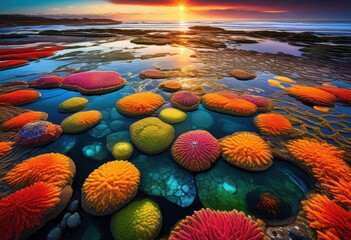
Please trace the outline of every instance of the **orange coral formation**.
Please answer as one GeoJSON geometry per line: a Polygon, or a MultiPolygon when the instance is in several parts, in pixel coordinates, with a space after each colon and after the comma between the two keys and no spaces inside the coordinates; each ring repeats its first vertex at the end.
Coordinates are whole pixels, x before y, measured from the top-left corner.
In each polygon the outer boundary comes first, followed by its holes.
{"type": "Polygon", "coordinates": [[[287,146],[288,149],[297,160],[311,169],[314,176],[320,183],[324,187],[332,194],[336,202],[342,204],[348,208],[351,208],[351,168],[343,161],[344,155],[344,151],[330,144],[310,138],[302,139],[290,141],[287,146]]]}
{"type": "Polygon", "coordinates": [[[6,141],[8,142],[0,142],[0,157],[1,157],[7,153],[11,151],[12,151],[12,147],[14,143],[10,141],[6,141]]]}
{"type": "Polygon", "coordinates": [[[169,80],[171,81],[167,81],[160,83],[158,87],[165,90],[165,91],[174,92],[180,90],[182,87],[181,83],[179,81],[173,80],[169,80]]]}
{"type": "Polygon", "coordinates": [[[21,234],[26,230],[33,228],[41,224],[44,215],[55,207],[59,203],[60,199],[61,189],[48,183],[40,182],[35,184],[7,196],[0,201],[0,224],[1,228],[0,235],[0,239],[6,240],[13,239],[19,239],[21,234]]]}
{"type": "Polygon", "coordinates": [[[2,129],[5,131],[14,131],[19,130],[24,126],[29,123],[30,123],[41,120],[47,120],[48,116],[48,114],[44,112],[34,111],[30,111],[25,113],[24,113],[17,116],[11,119],[10,119],[2,124],[2,129]]]}
{"type": "Polygon", "coordinates": [[[84,210],[91,214],[101,216],[110,214],[122,207],[132,199],[133,199],[137,192],[141,174],[137,168],[131,163],[127,161],[120,161],[116,160],[116,161],[107,162],[91,173],[85,181],[82,188],[82,206],[84,210]]]}
{"type": "Polygon", "coordinates": [[[34,90],[17,90],[19,91],[15,91],[7,93],[0,95],[0,103],[5,104],[16,106],[24,105],[32,102],[36,100],[40,97],[40,93],[34,90]]]}
{"type": "Polygon", "coordinates": [[[232,164],[242,168],[249,171],[264,171],[272,165],[272,161],[273,157],[268,145],[264,140],[255,133],[247,132],[239,132],[226,137],[220,140],[220,144],[223,158],[232,164]]]}
{"type": "Polygon", "coordinates": [[[349,89],[340,88],[326,87],[317,87],[320,89],[324,91],[326,91],[336,96],[338,99],[340,101],[348,103],[351,103],[351,90],[349,89]]]}
{"type": "Polygon", "coordinates": [[[256,105],[250,102],[243,99],[236,98],[235,94],[227,93],[211,93],[204,95],[202,98],[202,102],[204,107],[210,110],[219,112],[231,115],[240,116],[250,116],[256,113],[257,109],[256,105]]]}
{"type": "Polygon", "coordinates": [[[333,106],[335,105],[336,97],[332,94],[320,89],[314,87],[306,86],[295,85],[291,87],[284,90],[289,95],[303,102],[314,105],[323,106],[333,106]]]}
{"type": "Polygon", "coordinates": [[[291,123],[287,118],[280,114],[272,113],[268,113],[266,114],[261,114],[256,117],[254,121],[258,129],[263,133],[277,135],[281,135],[289,133],[292,129],[292,125],[291,123]]]}
{"type": "Polygon", "coordinates": [[[75,174],[75,165],[73,161],[68,157],[64,155],[57,153],[50,153],[46,154],[40,155],[30,158],[17,165],[8,172],[0,181],[6,181],[9,185],[18,187],[19,188],[27,186],[40,181],[52,184],[53,185],[61,187],[72,184],[73,178],[75,174]]]}
{"type": "Polygon", "coordinates": [[[143,93],[138,93],[127,96],[121,99],[116,103],[116,107],[119,112],[127,116],[139,116],[151,114],[153,112],[163,105],[164,101],[163,97],[161,95],[149,92],[141,92],[143,93]]]}
{"type": "Polygon", "coordinates": [[[303,204],[303,208],[306,213],[306,217],[310,222],[311,227],[317,230],[318,239],[335,240],[342,240],[351,239],[351,213],[330,200],[327,196],[318,194],[313,196],[302,202],[303,204]]]}

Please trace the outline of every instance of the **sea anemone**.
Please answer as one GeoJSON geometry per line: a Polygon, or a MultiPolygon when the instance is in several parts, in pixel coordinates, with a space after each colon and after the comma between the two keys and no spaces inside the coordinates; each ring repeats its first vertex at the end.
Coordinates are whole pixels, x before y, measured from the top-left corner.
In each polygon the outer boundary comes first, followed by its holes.
{"type": "Polygon", "coordinates": [[[340,88],[326,87],[318,87],[318,89],[320,89],[324,91],[328,92],[332,94],[338,98],[338,102],[339,101],[351,104],[351,90],[349,89],[340,88]]]}
{"type": "Polygon", "coordinates": [[[117,160],[126,160],[130,158],[133,153],[133,145],[128,142],[120,142],[116,144],[112,147],[112,153],[113,157],[117,160]]]}
{"type": "Polygon", "coordinates": [[[171,81],[166,81],[159,84],[158,87],[166,91],[171,92],[175,92],[181,89],[182,87],[181,83],[179,81],[173,80],[169,80],[171,81]]]}
{"type": "Polygon", "coordinates": [[[202,99],[203,106],[208,109],[214,111],[231,115],[238,116],[250,116],[256,113],[257,108],[256,105],[250,102],[243,99],[235,98],[235,95],[232,96],[225,93],[210,93],[203,96],[202,99]]]}
{"type": "Polygon", "coordinates": [[[40,88],[47,89],[60,87],[59,86],[62,80],[62,77],[53,75],[51,76],[47,76],[41,77],[38,79],[34,81],[29,83],[29,87],[36,88],[40,88]]]}
{"type": "Polygon", "coordinates": [[[82,188],[82,206],[85,211],[93,215],[102,216],[112,214],[133,199],[137,192],[141,175],[138,169],[131,163],[127,161],[111,161],[104,164],[90,174],[85,181],[82,188]]]}
{"type": "Polygon", "coordinates": [[[272,161],[273,157],[268,145],[261,137],[254,133],[248,132],[238,132],[223,138],[219,141],[221,149],[223,158],[232,164],[249,171],[263,171],[267,169],[272,165],[272,161]]]}
{"type": "Polygon", "coordinates": [[[130,126],[130,132],[131,140],[138,149],[143,152],[147,154],[158,154],[164,151],[171,145],[173,141],[175,136],[175,132],[173,127],[166,123],[155,117],[149,117],[138,121],[134,123],[130,126]]]}
{"type": "Polygon", "coordinates": [[[308,104],[320,106],[333,106],[335,105],[336,97],[332,94],[320,89],[313,87],[307,86],[293,85],[295,86],[285,89],[285,91],[288,95],[308,104]]]}
{"type": "Polygon", "coordinates": [[[194,171],[200,171],[207,170],[217,160],[220,155],[220,147],[217,139],[212,136],[209,132],[202,130],[195,130],[183,134],[178,137],[174,143],[172,147],[172,155],[175,161],[180,165],[189,170],[194,171]]]}
{"type": "Polygon", "coordinates": [[[62,113],[67,113],[76,112],[84,108],[88,103],[88,99],[80,97],[73,97],[61,103],[58,107],[58,111],[62,113]]]}
{"type": "Polygon", "coordinates": [[[21,238],[21,234],[25,231],[34,228],[39,225],[41,225],[44,215],[54,209],[56,205],[60,202],[61,189],[60,188],[44,182],[40,182],[15,192],[0,200],[0,224],[1,228],[0,235],[0,239],[7,240],[21,238]]]}
{"type": "Polygon", "coordinates": [[[174,107],[179,109],[183,111],[191,111],[196,110],[199,104],[200,104],[201,98],[192,92],[188,91],[179,91],[179,92],[172,94],[170,102],[174,107]]]}
{"type": "Polygon", "coordinates": [[[30,111],[19,115],[13,118],[8,120],[2,124],[2,129],[5,131],[17,131],[19,130],[27,124],[30,123],[42,120],[44,121],[47,120],[48,116],[48,114],[44,112],[34,111],[30,111]]]}
{"type": "Polygon", "coordinates": [[[159,206],[154,202],[148,199],[138,201],[134,201],[127,206],[113,215],[111,219],[111,232],[114,239],[123,240],[155,239],[162,225],[162,215],[159,206]]]}
{"type": "Polygon", "coordinates": [[[161,95],[152,93],[150,92],[141,92],[143,93],[138,93],[134,94],[124,97],[118,101],[117,100],[116,106],[117,110],[122,114],[130,117],[148,115],[152,113],[156,110],[163,105],[164,101],[163,97],[161,95]]]}
{"type": "Polygon", "coordinates": [[[68,185],[72,184],[76,169],[74,162],[68,157],[64,155],[57,153],[49,153],[40,155],[27,159],[13,167],[0,181],[6,181],[9,185],[14,186],[18,188],[22,188],[30,185],[37,182],[45,182],[62,188],[68,185]]]}
{"type": "Polygon", "coordinates": [[[272,194],[267,192],[265,193],[264,193],[259,196],[259,200],[256,205],[256,208],[261,212],[270,217],[274,217],[278,215],[279,201],[279,199],[272,194]]]}
{"type": "Polygon", "coordinates": [[[310,221],[310,226],[317,230],[318,239],[343,240],[350,239],[351,235],[351,213],[338,205],[332,201],[325,195],[316,194],[316,195],[311,196],[306,200],[302,202],[304,211],[305,211],[307,219],[310,221]]]}
{"type": "Polygon", "coordinates": [[[62,128],[64,133],[81,133],[86,131],[98,124],[102,119],[102,113],[96,110],[91,110],[89,111],[85,111],[76,113],[70,116],[63,120],[60,124],[62,128]]]}
{"type": "Polygon", "coordinates": [[[0,61],[0,70],[2,70],[18,67],[25,65],[26,65],[30,62],[26,60],[8,60],[6,61],[0,61]]]}
{"type": "Polygon", "coordinates": [[[295,81],[287,77],[281,76],[276,76],[273,78],[281,82],[290,83],[295,83],[295,81]]]}
{"type": "Polygon", "coordinates": [[[143,79],[147,78],[156,79],[161,79],[165,77],[165,74],[162,72],[156,69],[148,69],[146,70],[145,70],[141,72],[140,73],[140,77],[143,79]]]}
{"type": "Polygon", "coordinates": [[[18,90],[16,91],[15,91],[7,93],[0,95],[0,103],[5,104],[16,106],[20,106],[23,105],[36,101],[41,95],[40,93],[34,90],[18,90]]]}
{"type": "Polygon", "coordinates": [[[184,112],[180,110],[173,108],[164,108],[159,114],[159,118],[163,121],[170,124],[174,124],[182,122],[187,118],[187,114],[184,112]]]}
{"type": "Polygon", "coordinates": [[[231,76],[232,76],[239,80],[251,80],[255,78],[256,78],[256,74],[240,69],[234,69],[229,72],[231,76]]]}
{"type": "Polygon", "coordinates": [[[7,153],[11,151],[12,151],[14,142],[8,141],[4,141],[6,142],[0,142],[0,157],[1,157],[7,153]]]}
{"type": "Polygon", "coordinates": [[[125,86],[126,80],[120,76],[119,72],[107,71],[94,71],[90,72],[83,72],[69,75],[62,80],[61,84],[61,88],[82,92],[80,93],[88,95],[98,94],[102,94],[115,91],[125,86]]]}
{"type": "Polygon", "coordinates": [[[268,112],[272,110],[273,109],[273,105],[272,101],[268,99],[261,96],[249,95],[242,95],[241,98],[252,103],[256,105],[257,109],[257,112],[268,112]]]}
{"type": "Polygon", "coordinates": [[[310,169],[318,182],[332,194],[335,202],[342,204],[348,208],[351,208],[351,168],[343,161],[344,155],[344,151],[328,143],[319,141],[311,138],[306,138],[290,141],[287,145],[287,147],[290,152],[295,158],[299,162],[310,169]]]}
{"type": "Polygon", "coordinates": [[[289,133],[292,129],[292,125],[290,121],[287,118],[280,114],[274,113],[270,113],[266,114],[261,114],[257,116],[254,120],[255,123],[257,127],[262,133],[276,135],[284,135],[289,133]]]}
{"type": "Polygon", "coordinates": [[[192,216],[188,216],[183,220],[180,221],[171,233],[169,240],[175,240],[210,239],[212,240],[217,239],[242,239],[259,240],[263,238],[264,234],[262,228],[249,216],[245,216],[244,212],[237,212],[235,209],[229,212],[225,211],[214,211],[210,209],[203,209],[194,212],[192,216]]]}

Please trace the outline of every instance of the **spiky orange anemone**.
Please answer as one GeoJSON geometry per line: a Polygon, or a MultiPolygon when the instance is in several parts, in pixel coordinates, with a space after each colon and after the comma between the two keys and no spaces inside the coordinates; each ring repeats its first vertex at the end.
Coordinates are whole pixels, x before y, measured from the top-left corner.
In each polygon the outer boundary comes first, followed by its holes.
{"type": "Polygon", "coordinates": [[[268,145],[264,140],[255,133],[247,132],[239,132],[232,135],[225,137],[220,140],[220,144],[223,158],[232,164],[242,168],[249,171],[264,171],[272,165],[272,161],[273,157],[268,145]]]}
{"type": "Polygon", "coordinates": [[[17,165],[13,168],[3,177],[2,181],[6,181],[9,185],[14,186],[20,188],[28,186],[36,182],[44,182],[49,183],[56,186],[63,187],[72,184],[73,178],[75,174],[75,165],[73,161],[68,157],[64,155],[57,153],[49,153],[30,158],[17,165]]]}
{"type": "Polygon", "coordinates": [[[252,115],[257,112],[256,111],[257,109],[256,105],[246,100],[237,98],[236,96],[230,93],[211,93],[204,95],[202,98],[202,102],[204,107],[210,110],[219,112],[231,115],[240,116],[248,116],[252,115]]]}
{"type": "Polygon", "coordinates": [[[324,187],[332,194],[336,202],[344,205],[348,208],[351,208],[351,168],[343,161],[344,155],[344,151],[330,144],[310,138],[302,139],[290,141],[287,146],[289,151],[291,152],[294,157],[304,165],[311,169],[314,176],[321,184],[324,187]]]}
{"type": "Polygon", "coordinates": [[[32,228],[41,224],[41,220],[45,214],[54,208],[60,202],[60,197],[61,189],[50,184],[42,182],[38,182],[30,186],[7,196],[0,201],[0,224],[1,228],[0,235],[0,239],[7,240],[14,239],[18,239],[21,233],[26,230],[32,228]]]}
{"type": "Polygon", "coordinates": [[[14,143],[15,142],[6,141],[8,142],[0,142],[0,157],[1,157],[7,153],[11,151],[12,151],[12,147],[14,143]]]}
{"type": "Polygon", "coordinates": [[[143,93],[138,93],[127,96],[121,99],[116,103],[116,107],[119,112],[127,116],[138,116],[151,114],[153,112],[163,105],[164,101],[163,97],[161,95],[152,93],[150,92],[141,92],[143,93]]]}
{"type": "Polygon", "coordinates": [[[343,101],[341,102],[351,103],[351,90],[349,89],[340,88],[326,87],[317,87],[320,89],[324,91],[326,91],[334,95],[339,99],[337,100],[343,101]]]}
{"type": "Polygon", "coordinates": [[[304,211],[306,212],[306,216],[309,221],[311,227],[317,230],[318,235],[318,239],[337,240],[342,240],[351,239],[351,213],[330,200],[327,196],[318,194],[313,196],[302,202],[304,211]]]}
{"type": "Polygon", "coordinates": [[[261,114],[256,117],[254,121],[258,129],[263,133],[277,135],[281,135],[289,133],[292,129],[292,125],[291,123],[287,118],[280,114],[272,113],[268,113],[266,114],[261,114]]]}
{"type": "Polygon", "coordinates": [[[17,91],[11,92],[0,95],[0,103],[16,106],[24,105],[32,102],[36,100],[40,97],[40,93],[34,90],[19,90],[17,91]]]}
{"type": "Polygon", "coordinates": [[[165,91],[174,92],[180,90],[182,87],[181,83],[179,81],[173,80],[169,80],[171,81],[167,81],[160,83],[158,87],[164,89],[165,91]]]}
{"type": "Polygon", "coordinates": [[[19,115],[11,119],[10,119],[2,124],[2,129],[5,131],[14,131],[19,130],[24,126],[29,123],[30,123],[41,120],[47,120],[48,116],[48,114],[44,112],[34,111],[30,111],[19,115]]]}
{"type": "Polygon", "coordinates": [[[284,90],[289,95],[303,102],[314,105],[323,106],[333,106],[335,105],[336,97],[332,94],[322,90],[314,87],[306,86],[295,85],[291,87],[284,90]]]}

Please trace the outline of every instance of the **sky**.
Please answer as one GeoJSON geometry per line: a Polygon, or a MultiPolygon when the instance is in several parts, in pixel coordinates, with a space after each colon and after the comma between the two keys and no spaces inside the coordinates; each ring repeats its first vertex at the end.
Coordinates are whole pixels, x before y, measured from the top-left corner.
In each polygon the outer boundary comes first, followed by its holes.
{"type": "Polygon", "coordinates": [[[0,14],[21,14],[40,15],[62,17],[91,17],[108,18],[125,21],[183,21],[206,20],[351,20],[351,0],[246,0],[147,0],[145,1],[139,0],[38,0],[0,0],[1,5],[0,14]]]}

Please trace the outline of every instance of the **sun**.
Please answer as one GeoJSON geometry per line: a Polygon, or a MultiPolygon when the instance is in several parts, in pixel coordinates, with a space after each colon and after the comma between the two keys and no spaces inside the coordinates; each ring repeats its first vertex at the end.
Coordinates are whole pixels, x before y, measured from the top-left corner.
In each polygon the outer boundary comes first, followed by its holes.
{"type": "Polygon", "coordinates": [[[185,6],[183,5],[179,5],[179,10],[182,12],[184,12],[185,8],[185,6]]]}

